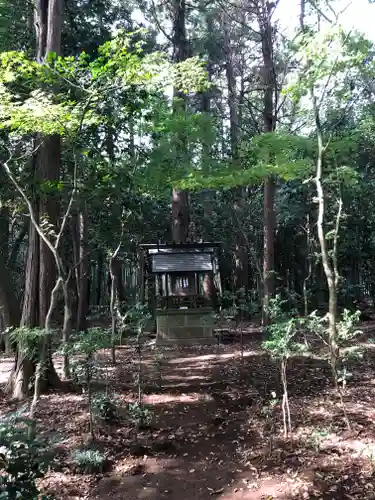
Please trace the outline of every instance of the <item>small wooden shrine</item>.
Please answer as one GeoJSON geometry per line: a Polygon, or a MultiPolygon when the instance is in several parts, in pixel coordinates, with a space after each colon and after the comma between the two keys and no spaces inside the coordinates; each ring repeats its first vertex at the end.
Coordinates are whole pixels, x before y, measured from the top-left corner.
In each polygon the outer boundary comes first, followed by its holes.
{"type": "Polygon", "coordinates": [[[146,292],[148,303],[155,313],[157,337],[156,342],[159,345],[188,344],[209,344],[215,342],[213,333],[214,323],[214,311],[216,304],[218,287],[220,290],[219,259],[220,243],[187,243],[185,244],[154,244],[142,245],[144,269],[144,288],[146,292]]]}

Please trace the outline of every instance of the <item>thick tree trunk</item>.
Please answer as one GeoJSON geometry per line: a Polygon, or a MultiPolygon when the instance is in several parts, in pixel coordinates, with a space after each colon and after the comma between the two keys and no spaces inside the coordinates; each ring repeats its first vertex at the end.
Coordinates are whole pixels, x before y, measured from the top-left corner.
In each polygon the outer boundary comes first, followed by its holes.
{"type": "Polygon", "coordinates": [[[188,241],[190,220],[189,197],[188,192],[179,190],[173,189],[172,198],[172,240],[177,243],[182,243],[188,241]]]}
{"type": "MultiPolygon", "coordinates": [[[[36,328],[39,324],[39,289],[38,285],[39,277],[39,238],[33,225],[30,225],[28,247],[25,276],[25,285],[22,314],[21,319],[20,326],[27,328],[36,328]]],[[[31,380],[35,372],[35,362],[23,355],[23,350],[22,346],[18,346],[16,355],[15,366],[8,383],[7,389],[12,398],[19,400],[24,399],[30,395],[31,385],[31,380]]],[[[37,211],[37,207],[34,207],[37,211]]]]}
{"type": "MultiPolygon", "coordinates": [[[[6,263],[7,259],[8,261],[9,247],[10,232],[9,229],[9,210],[7,206],[2,204],[1,199],[0,200],[0,253],[4,258],[6,263]]],[[[0,176],[0,183],[2,179],[0,176]]]]}
{"type": "MultiPolygon", "coordinates": [[[[226,78],[228,96],[230,147],[230,154],[234,169],[238,167],[238,150],[240,135],[239,110],[233,51],[231,44],[230,25],[227,13],[223,11],[222,16],[224,43],[226,78]]],[[[244,208],[242,188],[237,188],[233,190],[233,207],[235,224],[234,245],[234,289],[237,290],[243,288],[247,291],[248,279],[248,254],[246,241],[244,235],[246,230],[243,226],[243,216],[244,208]]]]}
{"type": "Polygon", "coordinates": [[[0,201],[0,280],[0,349],[6,352],[10,352],[10,346],[8,340],[7,328],[12,327],[11,309],[15,304],[13,297],[8,296],[9,290],[13,295],[14,293],[11,286],[9,273],[5,267],[5,263],[8,259],[9,247],[9,211],[6,205],[2,206],[0,201]]]}
{"type": "MultiPolygon", "coordinates": [[[[269,176],[264,183],[264,244],[263,267],[263,324],[267,325],[269,321],[268,309],[270,300],[274,295],[275,289],[274,262],[275,230],[276,221],[275,206],[275,195],[276,189],[274,177],[269,176]]],[[[259,23],[262,39],[262,45],[264,88],[263,101],[263,129],[264,133],[274,132],[276,121],[274,105],[275,85],[276,85],[274,72],[273,57],[273,38],[272,31],[271,12],[268,6],[268,2],[262,1],[258,8],[258,15],[259,23]]]]}
{"type": "MultiPolygon", "coordinates": [[[[56,277],[56,268],[53,254],[44,242],[40,240],[40,258],[39,281],[39,327],[44,328],[45,322],[51,299],[51,293],[55,283],[56,277]]],[[[44,182],[49,182],[53,185],[59,180],[60,164],[60,139],[57,135],[40,138],[40,147],[36,158],[37,164],[37,175],[44,182]]],[[[40,195],[39,212],[40,225],[45,221],[51,224],[56,228],[58,216],[58,205],[55,195],[40,195]]]]}
{"type": "MultiPolygon", "coordinates": [[[[50,53],[61,54],[61,34],[63,7],[63,0],[36,0],[36,16],[35,20],[37,39],[37,57],[40,62],[50,53]]],[[[56,272],[54,257],[44,242],[40,240],[39,289],[39,324],[41,328],[47,328],[47,322],[52,318],[47,315],[51,310],[52,292],[55,286],[56,272]]],[[[37,176],[43,182],[57,183],[60,173],[61,149],[61,141],[59,135],[39,137],[40,145],[36,157],[37,176]]],[[[44,218],[56,228],[58,216],[58,206],[56,194],[47,195],[43,194],[40,197],[39,217],[41,224],[44,218]]],[[[41,382],[43,387],[58,386],[59,378],[53,365],[49,340],[46,350],[46,365],[41,382]]]]}
{"type": "MultiPolygon", "coordinates": [[[[52,253],[38,235],[35,227],[31,225],[29,233],[29,245],[25,281],[25,290],[21,326],[28,328],[40,327],[46,328],[51,318],[51,302],[56,274],[56,270],[52,253]]],[[[42,63],[47,54],[53,52],[59,55],[61,48],[61,32],[63,5],[63,0],[36,0],[35,7],[36,55],[37,61],[42,63]]],[[[39,146],[34,158],[35,176],[40,183],[47,182],[55,183],[59,179],[60,165],[60,138],[56,136],[39,136],[36,141],[39,146]]],[[[16,358],[16,368],[11,377],[9,387],[13,396],[18,399],[22,399],[29,394],[31,379],[35,371],[35,362],[24,357],[22,353],[22,346],[19,346],[16,358]]],[[[34,213],[39,224],[52,224],[55,230],[58,214],[58,207],[55,195],[42,193],[34,205],[34,213]]],[[[59,380],[53,365],[48,342],[45,348],[42,377],[37,377],[39,382],[45,387],[57,384],[59,380]]]]}
{"type": "Polygon", "coordinates": [[[1,275],[0,284],[0,342],[3,346],[3,350],[8,354],[12,351],[7,332],[7,329],[11,327],[15,327],[19,326],[20,320],[20,312],[17,299],[12,282],[10,274],[4,263],[2,255],[0,253],[0,277],[1,275]]]}
{"type": "MultiPolygon", "coordinates": [[[[172,240],[178,243],[187,242],[189,235],[190,216],[189,201],[189,197],[188,192],[173,189],[172,196],[172,240]]],[[[174,62],[178,63],[187,59],[188,55],[188,44],[186,32],[186,5],[185,0],[175,0],[173,5],[174,9],[173,28],[173,56],[174,62]]],[[[183,93],[178,91],[178,89],[174,89],[174,112],[180,112],[186,110],[186,97],[183,93]]],[[[180,157],[184,158],[186,151],[185,139],[181,136],[180,141],[180,157]]]]}
{"type": "Polygon", "coordinates": [[[222,16],[222,20],[224,39],[225,64],[227,84],[230,128],[231,154],[233,159],[235,160],[237,155],[238,142],[239,138],[239,118],[237,96],[236,79],[234,70],[233,53],[231,43],[230,31],[228,17],[226,12],[223,12],[222,16]]]}
{"type": "Polygon", "coordinates": [[[25,238],[29,231],[29,221],[28,219],[24,221],[23,225],[18,234],[10,250],[9,256],[7,262],[8,265],[10,269],[14,269],[15,265],[16,265],[20,250],[25,238]]]}

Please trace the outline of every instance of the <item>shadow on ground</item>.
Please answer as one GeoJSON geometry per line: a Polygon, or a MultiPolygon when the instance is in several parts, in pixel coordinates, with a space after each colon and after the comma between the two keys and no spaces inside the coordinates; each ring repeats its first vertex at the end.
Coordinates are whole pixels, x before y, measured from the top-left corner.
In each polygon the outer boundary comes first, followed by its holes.
{"type": "MultiPolygon", "coordinates": [[[[238,345],[213,347],[209,349],[193,348],[165,351],[156,371],[154,351],[150,349],[144,352],[143,375],[145,389],[144,402],[155,413],[151,429],[136,433],[128,421],[97,429],[98,444],[108,455],[113,465],[110,472],[96,476],[78,476],[67,467],[61,471],[52,471],[42,483],[45,491],[59,493],[62,500],[78,498],[125,500],[149,499],[198,500],[217,498],[223,500],[238,499],[287,498],[375,499],[371,465],[365,450],[375,442],[375,429],[372,412],[375,389],[371,373],[375,358],[371,353],[355,371],[355,379],[346,392],[345,399],[353,431],[346,431],[342,411],[331,384],[329,365],[322,359],[301,357],[293,359],[288,370],[291,413],[294,432],[292,443],[283,439],[280,405],[273,397],[273,391],[280,398],[277,365],[259,349],[260,341],[246,343],[242,357],[238,345]]],[[[86,445],[89,438],[86,395],[74,393],[62,394],[43,395],[38,411],[38,427],[46,436],[61,435],[60,447],[65,458],[69,455],[69,450],[86,445]]],[[[133,380],[134,354],[131,348],[118,349],[118,362],[116,368],[107,370],[108,380],[105,384],[110,386],[124,403],[137,400],[133,380]]],[[[99,355],[104,364],[108,362],[109,353],[104,352],[99,355]]]]}

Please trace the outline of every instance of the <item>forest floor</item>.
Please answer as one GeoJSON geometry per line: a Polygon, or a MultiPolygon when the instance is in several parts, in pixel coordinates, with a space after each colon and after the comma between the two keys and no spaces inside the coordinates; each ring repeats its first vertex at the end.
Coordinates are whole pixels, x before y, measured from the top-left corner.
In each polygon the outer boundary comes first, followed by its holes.
{"type": "MultiPolygon", "coordinates": [[[[331,383],[329,365],[320,356],[295,358],[289,362],[289,388],[293,430],[291,439],[283,439],[280,403],[270,407],[274,390],[280,399],[276,366],[261,349],[260,333],[253,332],[246,338],[242,357],[239,344],[173,349],[164,349],[161,366],[162,388],[157,387],[154,366],[154,352],[150,347],[145,350],[143,368],[146,386],[144,401],[153,413],[151,428],[137,433],[127,421],[108,427],[97,428],[97,446],[109,455],[111,468],[102,474],[88,475],[74,473],[69,463],[69,451],[90,442],[86,396],[77,392],[55,392],[42,397],[37,413],[39,433],[52,439],[57,435],[60,467],[50,471],[41,484],[45,492],[53,493],[57,499],[168,500],[208,500],[214,497],[221,500],[302,499],[375,499],[375,341],[366,339],[366,355],[351,368],[354,377],[349,381],[344,397],[352,429],[347,431],[339,402],[331,383]]],[[[118,364],[114,369],[109,363],[110,352],[100,352],[100,361],[105,365],[109,386],[123,402],[136,401],[137,396],[132,377],[134,350],[130,347],[119,347],[117,353],[118,364]]],[[[15,409],[13,404],[1,398],[0,413],[15,409]]],[[[11,360],[3,358],[0,368],[5,376],[11,360]]]]}

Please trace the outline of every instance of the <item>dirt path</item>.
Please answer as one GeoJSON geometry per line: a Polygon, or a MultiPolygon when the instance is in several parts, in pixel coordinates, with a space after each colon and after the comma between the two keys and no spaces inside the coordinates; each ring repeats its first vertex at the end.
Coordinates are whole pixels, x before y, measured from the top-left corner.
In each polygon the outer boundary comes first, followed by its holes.
{"type": "MultiPolygon", "coordinates": [[[[345,397],[353,426],[352,433],[346,431],[340,409],[330,383],[328,366],[323,360],[302,358],[293,360],[289,371],[292,416],[294,433],[292,442],[282,439],[279,404],[268,410],[273,391],[278,391],[276,367],[260,349],[258,342],[248,342],[242,362],[238,346],[164,350],[162,362],[162,389],[156,387],[153,350],[147,350],[144,363],[146,393],[145,402],[154,413],[152,428],[139,433],[135,444],[134,431],[127,422],[99,430],[98,446],[109,455],[112,465],[106,473],[94,476],[74,474],[69,466],[69,451],[88,442],[87,409],[84,395],[78,393],[50,394],[42,397],[38,415],[38,427],[45,436],[59,436],[60,467],[50,472],[42,483],[45,491],[54,492],[59,500],[92,499],[135,500],[139,499],[204,500],[215,498],[222,500],[246,500],[307,498],[326,499],[375,499],[375,485],[369,451],[373,448],[375,457],[375,424],[373,406],[375,394],[374,360],[370,352],[356,368],[345,397]]],[[[136,400],[131,371],[132,349],[123,347],[118,353],[118,367],[107,369],[108,382],[123,403],[136,400]]],[[[109,359],[109,353],[100,353],[103,364],[109,359]]],[[[9,407],[3,398],[1,410],[6,411],[9,407]]]]}

